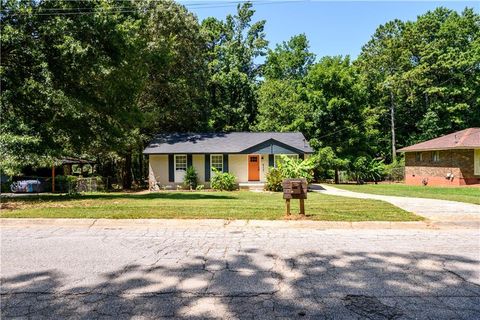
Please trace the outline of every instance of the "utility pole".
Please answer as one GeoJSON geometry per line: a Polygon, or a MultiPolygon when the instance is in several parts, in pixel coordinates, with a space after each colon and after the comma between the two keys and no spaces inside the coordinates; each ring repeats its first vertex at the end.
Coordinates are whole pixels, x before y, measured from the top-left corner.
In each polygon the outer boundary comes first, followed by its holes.
{"type": "Polygon", "coordinates": [[[391,121],[391,137],[392,157],[392,162],[395,162],[396,160],[396,155],[395,136],[395,112],[394,97],[393,92],[391,87],[390,86],[390,91],[391,105],[390,109],[391,121]]]}

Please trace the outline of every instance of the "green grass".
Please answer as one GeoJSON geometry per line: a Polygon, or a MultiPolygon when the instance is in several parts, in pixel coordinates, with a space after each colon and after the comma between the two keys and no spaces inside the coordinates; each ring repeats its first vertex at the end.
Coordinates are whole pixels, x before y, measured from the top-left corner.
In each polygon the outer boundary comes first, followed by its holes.
{"type": "MultiPolygon", "coordinates": [[[[117,193],[106,193],[84,194],[79,196],[43,195],[26,198],[2,199],[2,209],[0,213],[0,217],[5,218],[123,218],[207,218],[234,219],[284,219],[285,204],[281,193],[257,193],[245,191],[237,192],[168,192],[139,194],[117,193]]],[[[315,193],[309,193],[305,205],[307,218],[315,220],[340,221],[409,221],[422,220],[422,218],[382,201],[358,199],[332,196],[315,193]]],[[[292,213],[298,212],[298,200],[292,200],[292,213]]]]}
{"type": "Polygon", "coordinates": [[[368,184],[364,185],[335,185],[335,187],[346,190],[373,194],[412,197],[438,199],[457,201],[476,204],[480,204],[480,188],[474,187],[444,187],[422,186],[412,186],[400,184],[368,184]]]}

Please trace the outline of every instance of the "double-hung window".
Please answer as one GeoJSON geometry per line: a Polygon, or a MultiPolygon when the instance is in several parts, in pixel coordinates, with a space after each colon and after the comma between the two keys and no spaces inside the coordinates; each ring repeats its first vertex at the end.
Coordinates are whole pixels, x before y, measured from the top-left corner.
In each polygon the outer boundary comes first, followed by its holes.
{"type": "Polygon", "coordinates": [[[187,167],[187,156],[185,155],[175,155],[175,170],[184,171],[186,171],[187,167]]]}
{"type": "Polygon", "coordinates": [[[432,151],[432,155],[431,156],[432,162],[439,162],[440,160],[440,158],[439,151],[432,151]]]}
{"type": "Polygon", "coordinates": [[[212,174],[214,174],[213,168],[214,168],[220,172],[223,172],[223,155],[217,155],[213,154],[212,156],[211,154],[211,162],[212,174]]]}
{"type": "Polygon", "coordinates": [[[286,157],[291,159],[293,160],[297,160],[298,158],[298,154],[277,154],[275,155],[274,156],[274,167],[276,168],[279,163],[282,164],[284,161],[282,156],[286,156],[286,157]]]}

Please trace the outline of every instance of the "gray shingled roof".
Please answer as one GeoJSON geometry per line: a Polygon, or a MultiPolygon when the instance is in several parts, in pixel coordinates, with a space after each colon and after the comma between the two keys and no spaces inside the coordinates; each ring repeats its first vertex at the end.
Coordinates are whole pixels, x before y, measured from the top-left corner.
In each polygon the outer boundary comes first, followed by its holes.
{"type": "Polygon", "coordinates": [[[183,133],[161,134],[156,135],[150,143],[145,149],[143,153],[148,154],[190,153],[241,153],[245,150],[269,140],[274,140],[272,143],[278,142],[304,153],[312,153],[313,149],[309,145],[302,133],[298,132],[281,133],[279,132],[234,132],[232,133],[183,133]]]}

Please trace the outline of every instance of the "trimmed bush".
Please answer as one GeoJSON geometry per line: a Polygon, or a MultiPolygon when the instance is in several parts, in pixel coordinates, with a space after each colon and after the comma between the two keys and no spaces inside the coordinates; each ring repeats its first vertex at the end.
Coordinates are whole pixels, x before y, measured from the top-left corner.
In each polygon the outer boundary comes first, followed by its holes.
{"type": "Polygon", "coordinates": [[[283,190],[282,184],[283,178],[282,173],[279,169],[272,167],[270,167],[268,172],[266,175],[266,179],[265,190],[270,191],[278,192],[283,190]]]}
{"type": "Polygon", "coordinates": [[[213,175],[211,179],[211,185],[212,189],[216,190],[225,191],[232,191],[237,189],[236,178],[233,174],[229,173],[225,173],[221,172],[214,168],[213,169],[213,175]]]}
{"type": "Polygon", "coordinates": [[[193,166],[189,166],[186,170],[183,182],[186,189],[194,190],[197,188],[198,182],[198,176],[196,171],[194,167],[193,166]]]}

